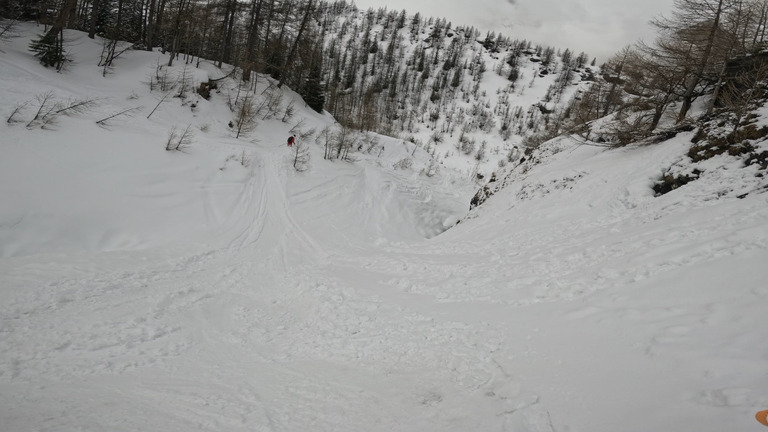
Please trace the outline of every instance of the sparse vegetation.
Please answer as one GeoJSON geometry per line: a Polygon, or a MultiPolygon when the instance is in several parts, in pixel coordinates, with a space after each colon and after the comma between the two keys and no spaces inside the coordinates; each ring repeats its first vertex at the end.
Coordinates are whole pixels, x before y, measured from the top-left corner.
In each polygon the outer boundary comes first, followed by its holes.
{"type": "Polygon", "coordinates": [[[63,116],[82,114],[92,109],[98,105],[98,99],[92,98],[79,98],[63,100],[58,99],[53,91],[48,92],[37,95],[34,102],[28,101],[20,104],[15,107],[7,119],[7,123],[11,125],[24,122],[21,118],[23,113],[27,107],[37,107],[33,116],[26,122],[26,128],[30,129],[38,127],[45,129],[53,127],[59,120],[63,116]]]}
{"type": "Polygon", "coordinates": [[[191,125],[187,125],[184,130],[180,130],[176,127],[173,127],[169,133],[165,148],[166,151],[182,151],[192,145],[194,137],[191,125]]]}

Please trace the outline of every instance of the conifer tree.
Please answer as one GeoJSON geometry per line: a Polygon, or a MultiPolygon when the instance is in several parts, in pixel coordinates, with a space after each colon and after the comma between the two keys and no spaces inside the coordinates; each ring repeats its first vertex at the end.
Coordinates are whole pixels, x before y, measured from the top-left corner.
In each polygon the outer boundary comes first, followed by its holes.
{"type": "Polygon", "coordinates": [[[320,64],[314,63],[311,68],[307,79],[302,89],[302,96],[309,107],[320,113],[323,111],[325,100],[322,83],[322,68],[320,64]]]}
{"type": "Polygon", "coordinates": [[[66,53],[64,49],[64,30],[74,17],[77,4],[77,0],[65,0],[58,12],[57,17],[48,32],[30,43],[30,48],[35,54],[43,65],[49,67],[54,67],[58,70],[61,70],[66,60],[66,53]]]}

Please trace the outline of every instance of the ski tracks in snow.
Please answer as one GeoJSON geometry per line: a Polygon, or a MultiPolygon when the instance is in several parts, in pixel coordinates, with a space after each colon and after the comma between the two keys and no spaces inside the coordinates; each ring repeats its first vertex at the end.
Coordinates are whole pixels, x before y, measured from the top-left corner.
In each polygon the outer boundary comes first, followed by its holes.
{"type": "MultiPolygon", "coordinates": [[[[682,355],[673,376],[696,376],[703,384],[686,395],[690,404],[705,406],[742,406],[760,401],[742,377],[759,376],[761,364],[740,358],[744,373],[733,375],[713,352],[739,353],[744,346],[761,343],[753,333],[738,333],[748,323],[718,303],[720,299],[751,312],[766,294],[755,271],[753,288],[723,291],[720,298],[697,299],[696,284],[665,277],[687,271],[708,272],[709,279],[726,285],[729,259],[751,259],[759,266],[768,246],[761,223],[768,218],[763,201],[756,199],[700,213],[671,201],[653,208],[619,190],[619,202],[597,220],[581,202],[566,202],[586,209],[577,217],[562,219],[532,200],[491,222],[478,218],[430,241],[414,240],[439,228],[442,213],[418,205],[433,198],[420,188],[399,187],[399,178],[340,164],[327,178],[305,184],[279,149],[262,151],[224,211],[216,191],[209,191],[205,217],[214,223],[201,242],[144,251],[105,252],[93,255],[13,258],[0,262],[4,301],[0,308],[0,385],[0,415],[11,429],[105,429],[128,432],[153,427],[168,431],[450,431],[487,430],[553,432],[556,425],[572,424],[567,416],[590,416],[590,406],[611,406],[604,400],[626,389],[625,364],[643,378],[669,374],[656,360],[679,357],[678,345],[693,346],[714,331],[731,336],[717,348],[703,346],[682,355]],[[657,303],[670,283],[683,284],[674,292],[687,295],[657,303]],[[608,377],[605,394],[584,395],[581,391],[608,377]],[[647,304],[640,295],[630,304],[623,299],[631,289],[650,293],[647,304]],[[685,355],[713,358],[709,363],[689,368],[685,355]],[[552,220],[517,231],[522,218],[552,220]],[[579,376],[564,376],[560,370],[581,371],[579,376]],[[553,403],[559,409],[554,420],[548,411],[553,403]],[[405,228],[421,220],[421,231],[405,228]]],[[[625,415],[643,425],[642,413],[603,414],[609,430],[619,430],[625,415]]],[[[664,388],[673,396],[680,381],[671,378],[664,388]]],[[[592,180],[584,173],[572,187],[592,180]]],[[[675,406],[666,399],[653,407],[675,406]]]]}

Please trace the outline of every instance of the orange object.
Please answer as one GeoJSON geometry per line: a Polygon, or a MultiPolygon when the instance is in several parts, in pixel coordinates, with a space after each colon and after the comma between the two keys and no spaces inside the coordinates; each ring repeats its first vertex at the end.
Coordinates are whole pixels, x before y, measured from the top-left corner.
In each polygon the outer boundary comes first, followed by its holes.
{"type": "Polygon", "coordinates": [[[757,421],[766,426],[768,426],[768,410],[762,410],[764,411],[757,412],[755,416],[757,420],[757,421]]]}

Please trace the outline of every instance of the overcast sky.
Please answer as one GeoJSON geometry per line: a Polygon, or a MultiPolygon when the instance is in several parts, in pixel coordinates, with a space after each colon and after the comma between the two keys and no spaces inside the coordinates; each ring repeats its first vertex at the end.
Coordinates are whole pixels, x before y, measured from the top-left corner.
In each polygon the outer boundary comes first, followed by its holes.
{"type": "Polygon", "coordinates": [[[354,0],[355,4],[361,9],[386,7],[390,10],[406,9],[410,15],[419,12],[424,16],[444,17],[456,25],[474,26],[484,32],[490,30],[502,33],[514,39],[527,39],[533,42],[564,49],[568,48],[577,52],[583,51],[601,61],[607,60],[610,56],[625,46],[641,39],[652,41],[655,34],[648,24],[649,20],[661,14],[668,15],[672,8],[673,0],[354,0]]]}

